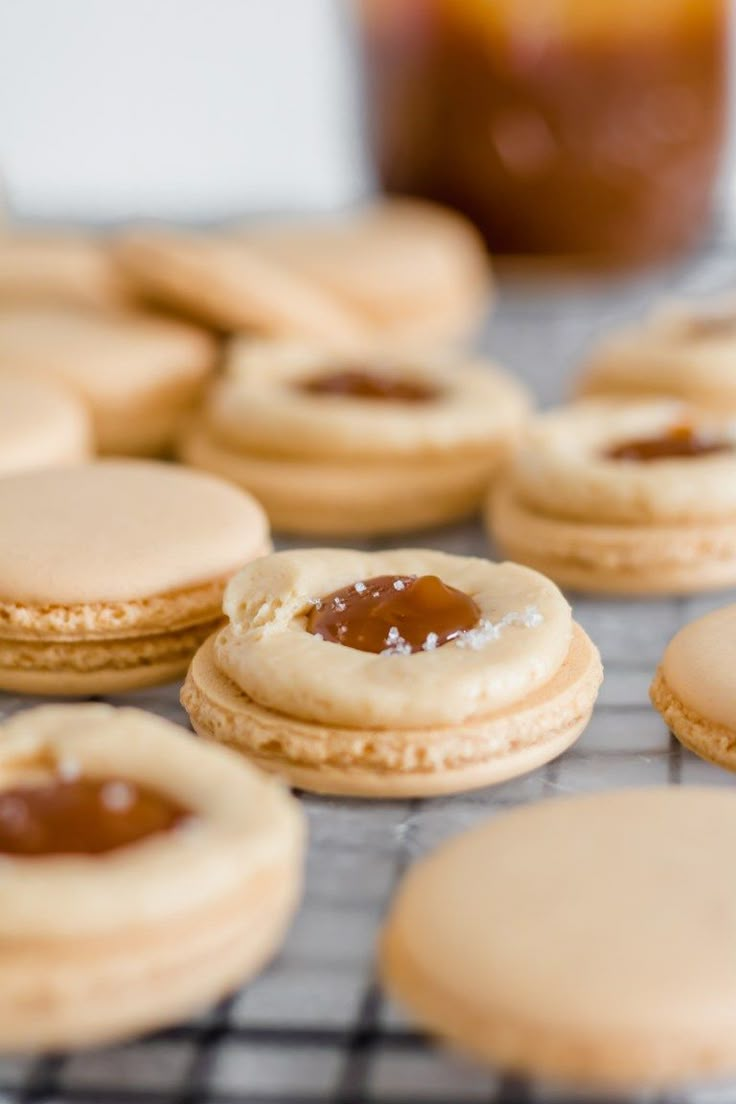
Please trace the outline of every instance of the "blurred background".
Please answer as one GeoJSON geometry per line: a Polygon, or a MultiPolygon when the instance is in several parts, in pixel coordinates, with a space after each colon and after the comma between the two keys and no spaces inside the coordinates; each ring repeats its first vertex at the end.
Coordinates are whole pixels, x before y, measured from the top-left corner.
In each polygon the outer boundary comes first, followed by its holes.
{"type": "MultiPolygon", "coordinates": [[[[357,24],[361,21],[372,65],[373,133],[385,178],[401,190],[435,191],[437,198],[467,200],[478,218],[479,188],[496,204],[526,188],[522,215],[537,209],[540,186],[560,223],[560,203],[587,202],[592,158],[609,181],[607,196],[593,196],[593,217],[639,190],[639,215],[683,223],[700,219],[718,151],[726,151],[719,166],[731,166],[729,134],[723,129],[725,4],[719,0],[651,0],[646,4],[541,0],[533,5],[506,0],[489,5],[485,0],[362,0],[216,0],[131,0],[118,5],[94,0],[0,0],[0,159],[6,202],[18,217],[113,222],[140,216],[209,220],[241,212],[328,208],[355,200],[373,186],[374,174],[364,138],[357,24]],[[573,128],[579,148],[566,147],[567,175],[544,175],[573,128]],[[625,177],[623,190],[610,198],[611,166],[625,177]],[[440,179],[439,159],[452,162],[456,180],[440,179]],[[588,175],[575,174],[582,158],[588,175]]],[[[736,218],[729,173],[718,175],[719,208],[731,225],[736,218]]]]}
{"type": "Polygon", "coordinates": [[[119,4],[88,0],[0,0],[0,162],[8,200],[16,214],[50,219],[117,220],[139,215],[205,220],[248,209],[259,210],[321,208],[350,201],[368,188],[369,172],[360,137],[355,66],[348,33],[349,6],[336,0],[132,0],[119,4]]]}

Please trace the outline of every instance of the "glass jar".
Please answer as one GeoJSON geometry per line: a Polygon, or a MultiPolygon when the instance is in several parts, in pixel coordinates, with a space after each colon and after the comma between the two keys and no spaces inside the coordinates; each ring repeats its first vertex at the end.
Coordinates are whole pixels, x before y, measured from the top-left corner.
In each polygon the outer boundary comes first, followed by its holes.
{"type": "Polygon", "coordinates": [[[689,245],[707,224],[726,118],[727,0],[359,0],[365,57],[370,132],[380,178],[387,190],[427,197],[460,208],[480,226],[493,250],[513,254],[541,254],[607,264],[647,262],[689,245]]]}

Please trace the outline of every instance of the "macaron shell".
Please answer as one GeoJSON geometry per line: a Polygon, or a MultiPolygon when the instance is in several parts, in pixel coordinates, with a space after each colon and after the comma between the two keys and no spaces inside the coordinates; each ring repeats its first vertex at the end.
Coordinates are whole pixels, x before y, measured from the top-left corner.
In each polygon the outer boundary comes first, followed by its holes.
{"type": "Polygon", "coordinates": [[[67,308],[40,305],[11,309],[0,304],[0,369],[57,380],[75,391],[87,404],[93,419],[98,450],[133,454],[149,454],[161,451],[170,443],[184,413],[192,406],[217,359],[217,344],[210,334],[183,322],[141,314],[101,314],[67,308]]]}
{"type": "Polygon", "coordinates": [[[92,430],[91,421],[84,405],[73,393],[51,381],[25,377],[15,373],[0,371],[0,471],[3,475],[35,468],[76,463],[89,459],[92,453],[92,430]]]}
{"type": "Polygon", "coordinates": [[[620,791],[544,802],[498,817],[457,838],[412,868],[399,890],[381,940],[381,973],[387,985],[429,1029],[499,1068],[561,1082],[596,1087],[661,1087],[700,1077],[734,1074],[736,1065],[733,1041],[736,1024],[736,884],[726,876],[736,824],[736,797],[728,790],[688,788],[620,791]]]}
{"type": "Polygon", "coordinates": [[[252,498],[231,485],[197,471],[151,461],[109,460],[63,469],[25,473],[0,480],[0,601],[31,604],[105,603],[143,599],[226,576],[262,550],[268,539],[266,516],[252,498]]]}
{"type": "Polygon", "coordinates": [[[306,722],[264,709],[247,697],[216,665],[213,636],[199,649],[191,664],[180,698],[198,735],[232,746],[262,768],[287,778],[291,785],[318,793],[393,799],[455,793],[496,784],[525,773],[558,756],[578,738],[588,722],[602,677],[598,652],[578,625],[574,627],[570,652],[560,671],[552,680],[515,707],[467,723],[441,729],[363,730],[332,727],[306,722]]]}
{"type": "Polygon", "coordinates": [[[518,497],[507,479],[502,479],[491,491],[486,512],[489,533],[506,555],[547,575],[560,585],[586,592],[616,595],[685,594],[725,588],[736,584],[736,522],[729,518],[717,522],[647,525],[610,525],[561,520],[530,509],[518,497]]]}

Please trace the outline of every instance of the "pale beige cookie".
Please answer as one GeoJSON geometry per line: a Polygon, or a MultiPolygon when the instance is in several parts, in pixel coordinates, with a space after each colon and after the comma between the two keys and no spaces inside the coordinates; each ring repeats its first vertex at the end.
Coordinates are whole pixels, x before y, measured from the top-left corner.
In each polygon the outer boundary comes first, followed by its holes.
{"type": "Polygon", "coordinates": [[[202,473],[153,462],[119,460],[13,475],[0,481],[0,688],[16,692],[62,695],[109,693],[169,681],[183,674],[195,649],[221,621],[221,603],[226,580],[248,560],[263,554],[269,547],[267,520],[254,500],[234,487],[202,473]]]}
{"type": "Polygon", "coordinates": [[[736,886],[728,874],[736,825],[736,797],[725,789],[661,789],[623,791],[543,802],[499,816],[454,839],[412,868],[399,889],[381,940],[381,971],[385,984],[428,1030],[498,1069],[552,1081],[559,1086],[582,1085],[596,1090],[659,1088],[736,1073],[734,1010],[736,1003],[736,958],[733,953],[736,918],[736,886]]]}
{"type": "Polygon", "coordinates": [[[215,384],[202,413],[183,434],[180,453],[187,462],[223,475],[250,490],[264,505],[275,527],[289,532],[339,536],[380,534],[447,522],[472,512],[481,502],[491,478],[515,444],[528,414],[529,401],[522,387],[489,363],[376,351],[357,357],[338,357],[319,346],[294,343],[239,341],[232,346],[226,376],[215,384]]]}
{"type": "Polygon", "coordinates": [[[351,348],[366,340],[368,333],[362,320],[332,295],[298,273],[288,269],[253,247],[238,234],[170,231],[163,230],[135,231],[120,238],[115,251],[121,270],[141,296],[153,302],[178,311],[222,332],[246,331],[258,334],[323,340],[339,348],[351,348]]]}
{"type": "Polygon", "coordinates": [[[646,396],[669,396],[700,406],[713,408],[720,414],[727,411],[732,415],[736,413],[736,299],[724,296],[705,303],[676,303],[658,309],[641,323],[622,330],[607,337],[592,351],[579,379],[578,389],[581,394],[640,398],[646,396]]]}
{"type": "Polygon", "coordinates": [[[628,594],[682,593],[726,586],[736,582],[736,438],[730,421],[667,400],[633,403],[600,400],[581,403],[538,418],[489,498],[487,517],[492,534],[506,554],[550,575],[559,583],[584,590],[628,594]]]}
{"type": "Polygon", "coordinates": [[[276,951],[295,907],[300,887],[304,826],[298,806],[280,787],[228,752],[197,742],[179,727],[143,711],[88,704],[42,707],[19,714],[0,728],[0,1049],[17,1052],[82,1047],[118,1040],[177,1022],[226,995],[261,967],[276,951]]]}
{"type": "MultiPolygon", "coordinates": [[[[268,769],[284,775],[296,785],[321,792],[388,797],[453,792],[504,780],[546,762],[570,745],[586,726],[602,676],[597,650],[571,619],[569,607],[551,582],[519,566],[417,550],[370,553],[330,550],[277,553],[242,571],[227,588],[224,606],[230,624],[202,647],[192,663],[181,698],[198,733],[231,744],[268,769]],[[334,592],[349,589],[352,600],[371,601],[375,579],[387,575],[399,595],[412,580],[433,576],[476,604],[470,627],[438,643],[435,606],[431,604],[425,642],[412,652],[397,627],[389,627],[377,652],[323,638],[310,622],[315,610],[344,610],[334,592]]],[[[406,627],[406,614],[396,613],[397,624],[406,627]]]]}
{"type": "Polygon", "coordinates": [[[132,304],[132,297],[106,242],[80,233],[60,232],[33,233],[26,231],[12,231],[0,234],[0,306],[38,304],[78,307],[109,311],[129,308],[132,304]]]}
{"type": "Polygon", "coordinates": [[[651,700],[677,738],[693,752],[730,770],[736,770],[736,681],[733,674],[736,669],[736,605],[729,605],[699,619],[680,630],[669,644],[657,672],[650,691],[651,700]]]}
{"type": "Polygon", "coordinates": [[[170,445],[181,421],[194,404],[217,359],[217,346],[210,334],[181,322],[140,314],[105,315],[76,310],[47,307],[31,307],[14,310],[0,308],[0,369],[52,378],[75,390],[87,404],[92,416],[97,444],[101,452],[148,455],[162,452],[170,445]]]}
{"type": "Polygon", "coordinates": [[[430,342],[466,338],[488,311],[492,284],[488,256],[478,231],[461,215],[433,204],[411,199],[385,199],[343,214],[249,227],[245,233],[254,246],[288,268],[314,281],[363,317],[378,333],[397,341],[430,342]]]}
{"type": "Polygon", "coordinates": [[[33,468],[58,466],[76,463],[90,458],[92,451],[92,431],[91,420],[84,404],[74,393],[52,381],[25,377],[13,372],[0,371],[0,474],[4,475],[33,468]]]}

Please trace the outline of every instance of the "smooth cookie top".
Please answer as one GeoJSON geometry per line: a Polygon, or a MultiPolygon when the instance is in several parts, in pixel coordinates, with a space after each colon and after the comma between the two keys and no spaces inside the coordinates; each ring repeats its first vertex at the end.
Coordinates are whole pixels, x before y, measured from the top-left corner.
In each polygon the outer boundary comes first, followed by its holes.
{"type": "Polygon", "coordinates": [[[405,550],[377,553],[322,549],[277,553],[247,567],[228,584],[223,607],[231,622],[216,638],[215,649],[218,667],[258,704],[293,717],[338,726],[403,728],[450,725],[511,707],[555,676],[568,654],[572,633],[571,609],[556,586],[540,574],[520,566],[423,550],[405,550]],[[378,651],[373,630],[363,634],[372,642],[367,650],[360,643],[360,625],[345,623],[349,646],[338,643],[340,622],[321,628],[325,606],[341,616],[355,603],[386,630],[384,646],[378,651]],[[348,602],[339,592],[350,587],[348,602]]]}
{"type": "Polygon", "coordinates": [[[736,917],[736,882],[727,875],[736,825],[736,796],[723,790],[662,788],[614,792],[542,802],[493,819],[449,842],[412,869],[398,892],[384,940],[384,975],[406,1001],[437,1028],[496,1061],[542,1074],[591,1080],[667,1080],[674,1073],[714,1072],[724,1054],[733,1067],[733,1009],[736,996],[736,957],[733,952],[736,917]]]}
{"type": "Polygon", "coordinates": [[[0,601],[37,604],[99,603],[140,599],[199,584],[228,575],[264,548],[268,538],[267,522],[260,506],[246,493],[221,480],[186,468],[149,461],[105,460],[69,468],[31,472],[0,479],[0,601]]]}
{"type": "Polygon", "coordinates": [[[736,605],[730,605],[698,619],[680,630],[668,645],[662,661],[662,672],[669,687],[686,708],[709,721],[736,730],[736,605]]]}
{"type": "Polygon", "coordinates": [[[119,407],[144,395],[169,394],[178,383],[203,379],[214,364],[217,346],[210,334],[182,322],[140,314],[107,315],[49,306],[26,307],[0,310],[0,367],[53,376],[78,389],[93,405],[119,407]]]}
{"type": "Polygon", "coordinates": [[[51,381],[31,378],[11,371],[0,371],[0,472],[6,474],[44,466],[82,461],[90,456],[92,449],[92,430],[87,410],[76,396],[51,381]]]}
{"type": "Polygon", "coordinates": [[[736,511],[736,430],[732,421],[693,410],[677,402],[661,400],[630,402],[600,399],[582,402],[541,416],[531,424],[522,448],[514,459],[511,477],[514,489],[523,502],[541,514],[561,519],[616,524],[650,524],[730,518],[736,511]]]}

